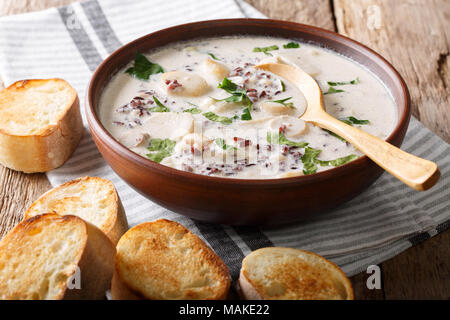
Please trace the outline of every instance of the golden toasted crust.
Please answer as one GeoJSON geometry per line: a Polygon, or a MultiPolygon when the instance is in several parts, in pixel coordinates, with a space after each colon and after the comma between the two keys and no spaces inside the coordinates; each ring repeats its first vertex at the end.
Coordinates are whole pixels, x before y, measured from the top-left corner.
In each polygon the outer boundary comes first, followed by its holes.
{"type": "Polygon", "coordinates": [[[225,299],[229,289],[230,283],[229,271],[222,261],[202,240],[178,223],[164,219],[138,225],[124,234],[117,245],[117,251],[115,271],[112,284],[111,295],[113,299],[136,299],[140,298],[151,299],[205,299],[210,300],[225,299]]]}
{"type": "Polygon", "coordinates": [[[350,281],[338,266],[322,257],[312,252],[290,248],[282,248],[272,247],[257,250],[248,255],[243,261],[239,282],[241,295],[246,299],[290,299],[305,300],[328,299],[353,299],[353,290],[350,281]]]}
{"type": "Polygon", "coordinates": [[[68,215],[42,214],[23,221],[10,231],[0,242],[0,299],[104,299],[105,291],[109,288],[113,270],[113,265],[115,249],[111,242],[99,229],[77,217],[68,215]],[[76,281],[76,276],[80,280],[81,288],[71,288],[68,284],[72,281],[76,281]]]}
{"type": "Polygon", "coordinates": [[[71,155],[81,139],[83,128],[78,97],[76,91],[65,81],[61,79],[37,79],[33,80],[24,80],[16,82],[0,92],[0,164],[15,170],[28,173],[49,171],[62,165],[71,155]]]}
{"type": "Polygon", "coordinates": [[[100,228],[111,240],[116,245],[120,238],[128,229],[128,223],[122,203],[112,182],[108,180],[97,177],[82,177],[65,183],[46,192],[31,205],[24,214],[24,219],[47,212],[51,212],[61,215],[69,214],[78,216],[100,228]]]}

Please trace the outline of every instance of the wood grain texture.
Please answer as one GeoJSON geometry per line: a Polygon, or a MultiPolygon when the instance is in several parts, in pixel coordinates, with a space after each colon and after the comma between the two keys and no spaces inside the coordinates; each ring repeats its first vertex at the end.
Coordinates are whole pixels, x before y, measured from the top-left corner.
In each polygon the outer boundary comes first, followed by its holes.
{"type": "Polygon", "coordinates": [[[387,261],[382,264],[383,274],[383,287],[386,300],[387,299],[450,299],[450,260],[449,256],[450,248],[450,231],[446,231],[416,246],[411,248],[392,259],[387,261]]]}
{"type": "Polygon", "coordinates": [[[450,62],[449,55],[450,33],[450,0],[407,0],[397,1],[375,0],[334,0],[334,4],[337,26],[339,32],[365,44],[374,49],[388,59],[399,71],[405,79],[410,90],[413,104],[413,114],[423,123],[446,141],[450,143],[450,62]]]}
{"type": "MultiPolygon", "coordinates": [[[[412,93],[414,110],[414,114],[431,129],[449,142],[449,117],[448,91],[450,87],[449,34],[450,13],[448,8],[450,1],[444,0],[398,0],[392,1],[380,0],[245,0],[270,18],[294,21],[318,26],[335,31],[335,21],[339,32],[352,37],[368,45],[387,57],[399,70],[405,78],[412,93]],[[377,18],[377,8],[370,5],[379,6],[383,14],[381,24],[377,18]],[[402,52],[402,45],[406,46],[406,53],[402,52]],[[334,13],[330,5],[334,3],[334,13]],[[428,92],[438,94],[430,96],[428,92]],[[430,84],[434,89],[427,88],[430,84]]],[[[427,241],[382,264],[384,283],[383,290],[367,290],[366,285],[367,274],[364,272],[351,278],[357,299],[410,298],[449,298],[449,243],[450,231],[427,241]]],[[[43,174],[28,175],[12,171],[0,166],[0,238],[21,219],[21,214],[31,202],[51,186],[43,174]]],[[[50,7],[67,4],[76,0],[1,0],[0,5],[0,16],[44,9],[50,7]]]]}
{"type": "MultiPolygon", "coordinates": [[[[391,62],[403,76],[410,90],[414,115],[429,128],[450,143],[450,108],[449,103],[450,85],[450,61],[448,57],[450,42],[450,0],[410,0],[394,1],[372,0],[334,0],[337,31],[369,46],[381,54],[391,62]]],[[[382,264],[384,283],[384,294],[386,299],[429,298],[441,298],[448,299],[450,292],[449,277],[450,229],[442,234],[421,244],[382,264]]]]}
{"type": "Polygon", "coordinates": [[[310,0],[306,1],[292,0],[245,0],[250,4],[267,16],[272,19],[287,20],[317,26],[334,31],[333,13],[332,12],[329,0],[310,0]]]}
{"type": "Polygon", "coordinates": [[[0,234],[0,239],[13,227],[19,222],[21,221],[24,212],[31,203],[51,187],[45,175],[46,174],[26,174],[11,170],[4,167],[0,166],[0,234]]]}

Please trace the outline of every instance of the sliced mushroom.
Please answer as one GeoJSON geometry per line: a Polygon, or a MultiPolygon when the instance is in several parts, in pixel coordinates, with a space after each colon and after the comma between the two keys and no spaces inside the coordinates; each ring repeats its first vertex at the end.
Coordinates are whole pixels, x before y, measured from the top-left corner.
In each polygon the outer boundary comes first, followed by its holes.
{"type": "Polygon", "coordinates": [[[290,171],[285,173],[284,173],[280,175],[280,178],[284,178],[295,177],[302,176],[305,174],[301,171],[290,171]]]}
{"type": "Polygon", "coordinates": [[[268,101],[261,103],[261,107],[264,111],[273,115],[284,115],[293,114],[295,113],[295,109],[286,105],[279,103],[268,101]]]}
{"type": "Polygon", "coordinates": [[[302,120],[298,118],[290,116],[279,116],[270,121],[269,125],[270,129],[278,133],[281,128],[287,138],[297,138],[306,133],[307,128],[306,123],[302,120]]]}
{"type": "Polygon", "coordinates": [[[276,153],[272,155],[269,158],[269,160],[273,163],[279,163],[284,161],[288,158],[284,155],[279,153],[276,153]]]}
{"type": "Polygon", "coordinates": [[[261,128],[266,127],[268,122],[274,118],[268,117],[263,117],[265,118],[254,119],[246,121],[239,123],[239,125],[244,126],[259,128],[261,128]]]}
{"type": "Polygon", "coordinates": [[[221,80],[227,76],[229,75],[230,71],[228,67],[222,63],[216,61],[211,59],[206,59],[203,64],[203,70],[206,74],[211,75],[216,78],[216,79],[221,80]]]}
{"type": "Polygon", "coordinates": [[[165,158],[159,163],[169,167],[176,168],[176,164],[173,159],[172,157],[167,157],[165,158]]]}
{"type": "Polygon", "coordinates": [[[190,97],[194,97],[202,95],[208,90],[208,85],[206,81],[200,76],[195,74],[182,71],[171,71],[173,72],[168,72],[161,75],[162,83],[167,87],[167,91],[169,94],[190,97]]]}
{"type": "Polygon", "coordinates": [[[211,111],[221,113],[232,111],[239,109],[242,109],[242,104],[235,103],[231,102],[221,101],[215,101],[214,104],[210,105],[209,107],[211,111]]]}
{"type": "Polygon", "coordinates": [[[204,136],[200,134],[196,133],[190,133],[186,135],[185,135],[177,145],[176,148],[177,152],[182,153],[191,152],[192,148],[202,151],[211,143],[211,140],[204,136]]]}
{"type": "Polygon", "coordinates": [[[143,130],[147,133],[153,138],[168,138],[177,141],[187,134],[193,132],[194,126],[194,120],[193,116],[189,113],[162,112],[152,114],[148,120],[144,122],[143,126],[143,130]]]}
{"type": "Polygon", "coordinates": [[[134,130],[130,130],[123,133],[119,138],[119,142],[129,148],[142,146],[146,141],[148,141],[149,136],[147,133],[139,132],[138,132],[134,130]]]}

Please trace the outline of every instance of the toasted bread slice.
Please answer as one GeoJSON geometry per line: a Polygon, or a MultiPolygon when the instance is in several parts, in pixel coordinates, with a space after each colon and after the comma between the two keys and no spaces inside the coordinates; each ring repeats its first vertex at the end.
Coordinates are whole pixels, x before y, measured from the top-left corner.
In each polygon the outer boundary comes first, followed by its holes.
{"type": "Polygon", "coordinates": [[[124,234],[117,245],[116,265],[112,283],[111,294],[112,299],[151,299],[155,300],[196,299],[214,300],[226,298],[230,285],[230,276],[227,267],[217,255],[199,238],[183,226],[175,222],[163,219],[152,222],[144,223],[134,227],[124,234]]]}
{"type": "Polygon", "coordinates": [[[28,173],[49,171],[62,165],[71,155],[81,139],[83,128],[77,92],[65,81],[61,79],[47,79],[45,80],[25,80],[16,82],[0,92],[0,164],[12,169],[28,173]]]}
{"type": "Polygon", "coordinates": [[[269,300],[273,299],[288,300],[307,300],[336,299],[353,300],[353,290],[350,281],[337,265],[314,253],[291,248],[270,247],[256,250],[244,258],[239,278],[240,294],[244,299],[253,300],[269,300]]]}
{"type": "Polygon", "coordinates": [[[123,206],[112,182],[107,180],[96,177],[83,177],[63,184],[50,190],[44,194],[31,205],[25,213],[24,220],[33,216],[45,213],[53,213],[61,215],[75,215],[95,225],[106,234],[115,246],[120,238],[128,229],[128,223],[123,206]]]}
{"type": "Polygon", "coordinates": [[[0,299],[44,299],[48,300],[65,299],[104,299],[106,291],[110,286],[114,265],[115,248],[111,241],[96,227],[75,216],[62,216],[51,214],[44,214],[23,221],[8,233],[0,242],[0,299]]]}

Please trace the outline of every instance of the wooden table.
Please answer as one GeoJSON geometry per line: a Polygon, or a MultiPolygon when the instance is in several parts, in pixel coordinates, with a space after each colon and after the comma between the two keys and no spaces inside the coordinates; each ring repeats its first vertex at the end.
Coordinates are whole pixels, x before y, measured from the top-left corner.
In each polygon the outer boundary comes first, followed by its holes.
{"type": "MultiPolygon", "coordinates": [[[[314,25],[341,33],[359,41],[377,51],[389,60],[400,72],[407,82],[412,96],[414,116],[446,141],[450,143],[450,61],[449,57],[450,39],[450,1],[445,0],[246,0],[270,18],[294,21],[314,25]]],[[[366,285],[367,274],[362,273],[351,278],[357,299],[450,299],[450,230],[447,231],[381,264],[383,284],[381,290],[367,290],[366,285]]],[[[22,218],[22,212],[36,198],[51,187],[44,174],[28,175],[13,171],[0,166],[0,238],[22,218]]],[[[2,0],[0,4],[0,16],[44,9],[48,7],[67,4],[75,0],[2,0]]]]}

